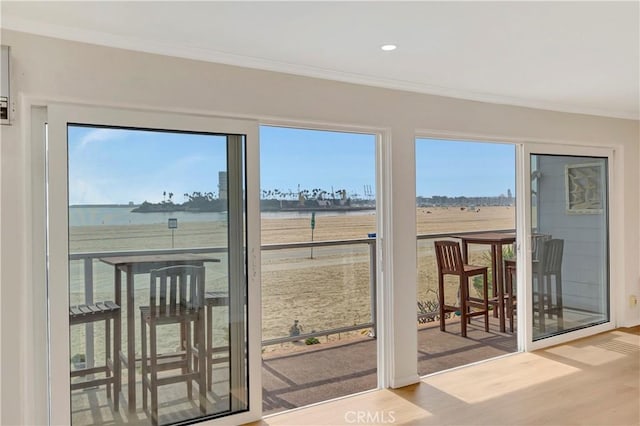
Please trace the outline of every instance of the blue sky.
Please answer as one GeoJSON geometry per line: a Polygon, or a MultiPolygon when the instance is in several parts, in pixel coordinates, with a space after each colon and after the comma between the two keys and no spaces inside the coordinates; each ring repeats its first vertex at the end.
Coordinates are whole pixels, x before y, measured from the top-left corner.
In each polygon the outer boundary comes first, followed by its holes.
{"type": "Polygon", "coordinates": [[[510,144],[486,143],[424,139],[417,139],[416,144],[416,170],[417,194],[424,196],[442,195],[453,196],[497,196],[501,194],[506,195],[509,188],[515,197],[515,146],[510,144]]]}
{"type": "Polygon", "coordinates": [[[69,204],[102,204],[150,201],[158,202],[163,200],[163,192],[174,192],[173,201],[179,203],[185,201],[183,194],[187,192],[217,192],[218,170],[226,170],[226,139],[219,136],[117,129],[70,126],[68,134],[69,166],[69,204]]]}
{"type": "Polygon", "coordinates": [[[302,190],[318,188],[328,191],[346,189],[348,194],[356,194],[363,195],[365,185],[369,185],[375,191],[375,143],[376,139],[374,135],[322,131],[261,126],[260,135],[261,189],[297,192],[298,184],[302,190]]]}
{"type": "MultiPolygon", "coordinates": [[[[174,194],[173,201],[179,203],[186,201],[183,194],[196,191],[217,193],[218,171],[226,170],[226,144],[223,136],[70,126],[69,131],[69,204],[94,204],[158,202],[165,198],[163,192],[174,194]]],[[[363,195],[365,186],[370,186],[375,193],[375,136],[370,135],[260,126],[261,159],[261,189],[296,193],[298,189],[320,188],[327,191],[346,189],[349,195],[363,195]]],[[[417,165],[417,194],[426,196],[439,195],[487,196],[505,194],[509,188],[513,191],[515,178],[514,147],[510,145],[429,140],[417,140],[416,145],[417,165]]]]}

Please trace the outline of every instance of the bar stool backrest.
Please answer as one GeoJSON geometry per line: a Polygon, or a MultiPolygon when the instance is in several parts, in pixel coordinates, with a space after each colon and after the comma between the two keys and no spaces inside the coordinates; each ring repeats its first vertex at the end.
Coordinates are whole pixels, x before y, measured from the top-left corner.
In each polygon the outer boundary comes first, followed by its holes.
{"type": "Polygon", "coordinates": [[[150,271],[150,301],[149,305],[152,313],[174,313],[178,309],[196,309],[204,306],[204,266],[178,265],[180,266],[171,266],[150,271]]]}
{"type": "Polygon", "coordinates": [[[531,236],[532,248],[532,260],[541,260],[540,253],[540,248],[543,243],[553,238],[548,234],[544,234],[536,233],[531,236]]]}
{"type": "Polygon", "coordinates": [[[434,245],[436,253],[436,259],[438,268],[440,274],[453,274],[458,275],[464,273],[464,266],[461,253],[460,243],[446,240],[441,240],[439,241],[434,241],[434,245]]]}
{"type": "Polygon", "coordinates": [[[546,274],[554,274],[561,271],[563,254],[563,248],[564,240],[560,239],[549,239],[542,244],[540,256],[542,256],[541,261],[542,272],[546,274]]]}

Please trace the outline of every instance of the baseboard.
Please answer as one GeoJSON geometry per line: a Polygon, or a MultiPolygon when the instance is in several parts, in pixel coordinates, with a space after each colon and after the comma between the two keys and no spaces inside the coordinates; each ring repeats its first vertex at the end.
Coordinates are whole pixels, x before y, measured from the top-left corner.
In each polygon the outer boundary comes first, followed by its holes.
{"type": "Polygon", "coordinates": [[[621,331],[626,332],[628,333],[640,335],[640,325],[635,325],[634,326],[626,327],[622,327],[618,329],[621,331]]]}

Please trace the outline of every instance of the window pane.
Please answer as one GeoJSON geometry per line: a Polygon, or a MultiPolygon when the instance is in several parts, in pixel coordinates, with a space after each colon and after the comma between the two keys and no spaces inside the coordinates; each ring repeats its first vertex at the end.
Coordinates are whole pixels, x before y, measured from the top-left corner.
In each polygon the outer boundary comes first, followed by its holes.
{"type": "Polygon", "coordinates": [[[263,409],[265,413],[274,413],[374,388],[377,384],[375,325],[375,238],[376,228],[375,205],[375,153],[376,137],[371,135],[262,126],[260,130],[261,146],[262,225],[263,409]]]}
{"type": "Polygon", "coordinates": [[[72,419],[74,425],[129,423],[132,415],[141,424],[149,424],[156,415],[160,425],[247,410],[245,276],[243,136],[70,125],[68,129],[69,261],[70,346],[72,419]]]}
{"type": "MultiPolygon", "coordinates": [[[[417,274],[418,374],[424,375],[517,351],[515,316],[510,314],[509,303],[515,301],[514,292],[507,292],[509,275],[503,267],[503,260],[515,258],[512,243],[515,238],[515,146],[508,144],[429,139],[416,139],[416,164],[417,274]],[[485,330],[484,315],[473,316],[466,326],[466,336],[463,335],[461,283],[467,284],[469,299],[484,300],[484,281],[480,274],[462,278],[458,275],[443,273],[442,291],[439,284],[439,269],[436,260],[435,241],[450,241],[458,244],[462,255],[466,238],[475,238],[467,242],[468,252],[467,264],[477,268],[487,267],[488,285],[489,328],[485,330]],[[498,305],[500,284],[505,295],[503,309],[498,305]],[[444,332],[441,328],[440,318],[444,318],[444,332]]],[[[485,308],[473,307],[471,311],[478,314],[485,308]]]]}
{"type": "Polygon", "coordinates": [[[532,222],[533,334],[535,340],[609,321],[609,306],[607,160],[602,158],[552,155],[531,155],[532,183],[532,222]]]}

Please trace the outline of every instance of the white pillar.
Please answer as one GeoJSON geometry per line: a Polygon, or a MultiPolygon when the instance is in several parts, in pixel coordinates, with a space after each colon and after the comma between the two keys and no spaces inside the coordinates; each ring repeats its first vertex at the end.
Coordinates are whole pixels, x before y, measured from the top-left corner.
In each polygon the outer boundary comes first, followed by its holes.
{"type": "Polygon", "coordinates": [[[415,162],[415,138],[413,127],[405,124],[392,127],[391,133],[386,135],[383,141],[383,165],[382,182],[383,188],[382,207],[382,255],[383,281],[381,288],[386,300],[382,307],[382,317],[378,321],[384,328],[384,341],[382,345],[384,363],[383,368],[384,375],[381,386],[396,388],[419,382],[417,362],[416,255],[415,162]]]}

